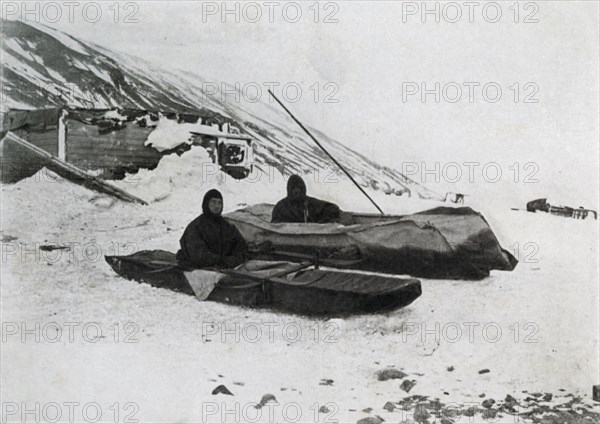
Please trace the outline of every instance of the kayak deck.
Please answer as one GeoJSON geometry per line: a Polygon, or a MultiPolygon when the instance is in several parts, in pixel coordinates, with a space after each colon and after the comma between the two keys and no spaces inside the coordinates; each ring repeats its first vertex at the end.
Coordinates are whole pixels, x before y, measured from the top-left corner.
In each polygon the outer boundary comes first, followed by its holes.
{"type": "MultiPolygon", "coordinates": [[[[292,264],[249,261],[246,265],[230,272],[234,275],[223,275],[209,293],[206,300],[254,308],[267,308],[305,315],[343,316],[356,314],[386,312],[398,309],[408,305],[421,295],[421,285],[419,280],[386,276],[382,276],[315,269],[304,269],[281,276],[270,277],[269,275],[278,275],[289,269],[293,271],[298,265],[292,264]],[[257,270],[249,271],[245,270],[255,265],[271,264],[266,272],[257,270]]],[[[192,275],[176,265],[174,253],[162,251],[143,251],[127,256],[105,256],[106,260],[116,273],[130,280],[190,295],[196,295],[188,278],[192,275]]]]}

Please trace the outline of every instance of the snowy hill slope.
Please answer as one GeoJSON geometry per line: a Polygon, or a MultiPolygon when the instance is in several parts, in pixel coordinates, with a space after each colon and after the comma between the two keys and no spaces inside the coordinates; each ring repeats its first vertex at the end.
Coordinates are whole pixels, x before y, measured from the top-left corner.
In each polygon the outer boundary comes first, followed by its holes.
{"type": "MultiPolygon", "coordinates": [[[[174,71],[160,68],[141,59],[112,52],[102,47],[81,41],[69,35],[42,25],[31,25],[14,21],[2,21],[2,61],[3,109],[30,109],[61,105],[89,108],[104,108],[123,107],[159,111],[194,112],[204,108],[234,119],[243,130],[257,139],[255,150],[257,165],[272,166],[284,173],[316,171],[321,173],[318,177],[323,180],[338,172],[321,150],[316,147],[293,121],[273,104],[262,101],[251,103],[244,96],[226,95],[205,91],[207,81],[198,75],[184,71],[174,71]]],[[[424,198],[439,198],[436,194],[397,171],[379,165],[320,132],[314,131],[317,137],[364,186],[387,191],[408,189],[415,195],[424,198]]],[[[235,88],[220,85],[219,90],[225,88],[228,93],[235,88]]],[[[218,84],[211,83],[211,91],[218,84]]]]}

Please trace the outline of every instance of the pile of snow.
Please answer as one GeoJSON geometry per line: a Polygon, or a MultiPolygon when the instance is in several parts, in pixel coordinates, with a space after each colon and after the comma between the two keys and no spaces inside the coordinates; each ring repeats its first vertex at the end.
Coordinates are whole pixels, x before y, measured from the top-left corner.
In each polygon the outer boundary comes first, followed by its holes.
{"type": "Polygon", "coordinates": [[[190,209],[197,211],[201,210],[201,205],[204,193],[213,188],[220,190],[224,197],[224,207],[225,212],[237,209],[241,206],[258,202],[273,202],[277,201],[278,193],[272,189],[277,185],[285,187],[285,182],[281,174],[275,171],[270,175],[263,174],[260,170],[256,169],[254,174],[243,180],[236,180],[220,170],[220,166],[214,163],[205,149],[198,146],[192,146],[190,150],[180,155],[174,153],[163,157],[156,168],[152,170],[142,169],[134,174],[129,174],[122,180],[111,182],[126,191],[143,199],[161,209],[179,210],[183,208],[190,209]]]}
{"type": "Polygon", "coordinates": [[[226,136],[227,134],[212,126],[204,125],[200,121],[197,123],[178,123],[177,120],[169,119],[159,113],[159,118],[155,130],[149,136],[144,145],[154,148],[160,152],[173,149],[183,144],[192,144],[192,132],[219,137],[220,136],[226,136]]]}
{"type": "MultiPolygon", "coordinates": [[[[263,203],[274,204],[287,195],[286,190],[288,175],[284,176],[274,167],[254,167],[248,178],[241,180],[236,180],[220,170],[220,166],[214,163],[205,149],[198,146],[192,146],[190,150],[180,155],[174,153],[163,157],[154,170],[142,169],[134,174],[128,174],[124,179],[111,182],[120,188],[150,203],[160,203],[160,208],[178,210],[184,205],[196,210],[201,210],[201,203],[204,193],[212,188],[217,188],[224,194],[224,211],[228,212],[250,204],[263,203]]],[[[321,172],[310,172],[301,175],[306,183],[308,195],[336,203],[344,210],[348,211],[368,213],[379,213],[375,207],[343,173],[332,168],[321,172]]],[[[371,198],[388,214],[405,214],[443,205],[438,202],[403,196],[387,195],[380,191],[365,189],[371,198]]]]}

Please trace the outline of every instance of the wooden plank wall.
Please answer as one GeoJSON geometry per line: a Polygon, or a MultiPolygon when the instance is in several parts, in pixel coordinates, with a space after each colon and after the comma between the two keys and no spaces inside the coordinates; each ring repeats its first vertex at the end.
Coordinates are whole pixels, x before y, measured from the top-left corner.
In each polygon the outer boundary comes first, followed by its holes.
{"type": "Polygon", "coordinates": [[[66,119],[67,130],[65,146],[66,152],[66,161],[84,170],[100,171],[99,176],[103,178],[116,179],[124,177],[125,172],[134,172],[140,168],[154,168],[162,156],[159,152],[152,148],[143,146],[153,128],[141,127],[133,122],[128,122],[125,128],[103,134],[99,134],[99,128],[95,125],[90,125],[74,120],[66,119]]]}
{"type": "MultiPolygon", "coordinates": [[[[33,175],[43,167],[42,163],[34,157],[28,155],[8,144],[2,143],[0,150],[0,181],[3,183],[13,183],[33,175]]],[[[58,128],[54,127],[43,131],[28,131],[24,129],[14,129],[13,133],[29,142],[53,155],[58,155],[58,128]]]]}
{"type": "Polygon", "coordinates": [[[53,155],[58,156],[58,127],[54,127],[40,132],[36,132],[19,129],[14,130],[13,133],[29,142],[53,155]]]}

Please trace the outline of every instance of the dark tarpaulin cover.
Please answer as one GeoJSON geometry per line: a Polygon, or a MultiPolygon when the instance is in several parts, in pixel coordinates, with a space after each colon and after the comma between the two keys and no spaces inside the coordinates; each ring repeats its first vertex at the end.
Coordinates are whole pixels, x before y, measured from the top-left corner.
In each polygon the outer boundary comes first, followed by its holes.
{"type": "MultiPolygon", "coordinates": [[[[275,250],[290,251],[312,255],[317,253],[321,257],[333,257],[362,260],[354,267],[362,270],[431,278],[468,279],[480,279],[489,275],[490,270],[513,270],[518,262],[510,253],[503,249],[485,219],[478,213],[467,207],[457,208],[440,207],[414,214],[401,216],[384,216],[352,214],[354,225],[328,224],[312,224],[270,223],[272,205],[259,204],[225,215],[236,226],[248,242],[259,243],[270,241],[275,250]]],[[[277,258],[277,255],[265,254],[268,258],[277,258]]]]}

